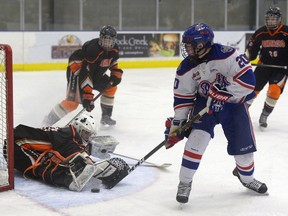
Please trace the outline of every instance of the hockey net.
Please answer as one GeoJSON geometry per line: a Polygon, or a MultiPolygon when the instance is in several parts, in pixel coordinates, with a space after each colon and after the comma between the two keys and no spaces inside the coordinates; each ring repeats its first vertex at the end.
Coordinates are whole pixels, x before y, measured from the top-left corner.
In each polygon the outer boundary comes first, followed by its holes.
{"type": "Polygon", "coordinates": [[[5,44],[0,44],[0,192],[14,188],[14,162],[13,153],[14,149],[13,147],[14,143],[13,132],[13,101],[12,62],[12,50],[10,46],[5,44]]]}

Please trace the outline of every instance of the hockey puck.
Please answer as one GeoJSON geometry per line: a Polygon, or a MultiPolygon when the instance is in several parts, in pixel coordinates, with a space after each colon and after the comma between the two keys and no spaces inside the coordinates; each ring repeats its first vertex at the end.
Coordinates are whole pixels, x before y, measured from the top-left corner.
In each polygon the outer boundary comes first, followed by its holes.
{"type": "Polygon", "coordinates": [[[98,188],[92,188],[91,191],[93,193],[99,193],[100,191],[100,189],[98,188]]]}

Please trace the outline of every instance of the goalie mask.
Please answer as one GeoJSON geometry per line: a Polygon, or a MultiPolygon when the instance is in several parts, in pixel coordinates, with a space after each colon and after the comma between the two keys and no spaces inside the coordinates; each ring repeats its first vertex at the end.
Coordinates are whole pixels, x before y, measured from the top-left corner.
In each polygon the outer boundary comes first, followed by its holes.
{"type": "Polygon", "coordinates": [[[188,56],[192,58],[193,59],[202,59],[210,50],[213,44],[214,34],[212,30],[211,30],[209,26],[203,23],[199,23],[191,26],[183,33],[181,47],[181,53],[184,58],[188,57],[188,56]]]}
{"type": "Polygon", "coordinates": [[[266,13],[265,18],[265,24],[267,28],[268,29],[273,31],[277,29],[280,26],[281,22],[282,12],[281,14],[280,8],[276,7],[272,8],[271,6],[266,13]]]}
{"type": "Polygon", "coordinates": [[[95,121],[93,117],[87,114],[82,114],[81,116],[77,117],[73,123],[73,125],[81,137],[86,146],[89,140],[92,135],[96,135],[96,125],[95,121]]]}
{"type": "Polygon", "coordinates": [[[100,31],[99,45],[105,50],[109,50],[113,48],[116,42],[116,39],[117,33],[114,27],[107,25],[108,26],[103,26],[100,31]]]}

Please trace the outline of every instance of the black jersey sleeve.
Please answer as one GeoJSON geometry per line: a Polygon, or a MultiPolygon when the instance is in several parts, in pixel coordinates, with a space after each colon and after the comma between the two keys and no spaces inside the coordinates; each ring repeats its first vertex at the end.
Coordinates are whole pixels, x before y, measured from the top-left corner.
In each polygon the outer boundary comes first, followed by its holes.
{"type": "Polygon", "coordinates": [[[259,52],[261,47],[261,35],[266,31],[266,27],[262,27],[255,31],[255,32],[250,38],[248,41],[247,46],[247,48],[246,46],[249,56],[249,61],[251,61],[257,58],[259,52]]]}

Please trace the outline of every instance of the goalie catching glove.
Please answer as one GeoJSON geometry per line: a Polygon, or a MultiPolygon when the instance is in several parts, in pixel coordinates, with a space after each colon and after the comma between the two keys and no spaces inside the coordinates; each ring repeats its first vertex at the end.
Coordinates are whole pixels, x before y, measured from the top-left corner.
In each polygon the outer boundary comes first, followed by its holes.
{"type": "Polygon", "coordinates": [[[88,151],[91,156],[102,159],[108,159],[110,158],[110,154],[108,153],[112,153],[114,152],[116,147],[119,143],[113,136],[108,136],[108,135],[106,136],[91,136],[89,141],[88,144],[88,151]]]}
{"type": "Polygon", "coordinates": [[[208,114],[212,114],[214,112],[218,112],[222,111],[225,103],[229,98],[233,96],[232,94],[228,92],[226,88],[222,88],[218,83],[214,83],[210,88],[208,95],[207,106],[209,109],[208,114]]]}

